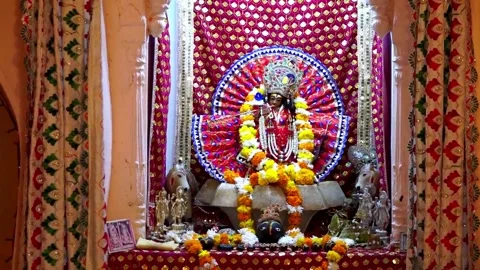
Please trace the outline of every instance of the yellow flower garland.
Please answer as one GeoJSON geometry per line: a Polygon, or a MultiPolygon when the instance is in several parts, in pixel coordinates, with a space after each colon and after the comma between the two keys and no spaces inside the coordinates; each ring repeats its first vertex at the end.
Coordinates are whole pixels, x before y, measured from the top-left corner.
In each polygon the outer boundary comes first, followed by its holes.
{"type": "Polygon", "coordinates": [[[240,155],[254,166],[257,172],[252,174],[246,179],[241,177],[235,172],[228,170],[224,172],[224,176],[227,182],[236,184],[239,194],[237,211],[240,227],[253,230],[254,223],[251,217],[251,207],[244,204],[251,203],[251,195],[254,186],[258,184],[263,186],[278,183],[282,188],[286,195],[288,213],[289,229],[298,227],[301,221],[302,205],[303,201],[299,190],[296,184],[305,185],[309,185],[314,184],[315,174],[312,170],[314,157],[313,151],[314,147],[314,135],[312,127],[309,121],[308,105],[304,99],[298,96],[295,98],[294,103],[296,110],[295,122],[298,132],[298,139],[299,151],[297,157],[297,162],[290,164],[278,164],[275,160],[268,158],[265,152],[259,148],[260,145],[257,138],[258,131],[255,127],[255,119],[253,106],[263,105],[263,101],[256,101],[254,97],[258,94],[264,96],[265,90],[263,85],[258,88],[254,88],[247,96],[245,101],[239,110],[243,114],[241,117],[241,126],[239,130],[240,140],[242,147],[240,155]]]}

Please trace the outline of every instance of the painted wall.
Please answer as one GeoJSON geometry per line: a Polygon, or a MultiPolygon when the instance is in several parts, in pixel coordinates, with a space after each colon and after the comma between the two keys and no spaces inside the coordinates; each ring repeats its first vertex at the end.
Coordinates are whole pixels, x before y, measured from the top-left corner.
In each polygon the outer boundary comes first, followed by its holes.
{"type": "MultiPolygon", "coordinates": [[[[20,37],[21,21],[20,5],[18,1],[12,0],[0,1],[0,33],[2,36],[2,42],[0,42],[0,84],[3,88],[6,98],[10,104],[16,120],[18,124],[18,136],[15,141],[19,140],[20,148],[20,166],[23,168],[27,165],[26,160],[26,117],[27,105],[26,82],[27,75],[23,63],[24,58],[26,54],[24,44],[20,37]]],[[[16,155],[16,145],[12,145],[11,141],[7,144],[4,138],[0,138],[1,143],[5,142],[6,144],[0,146],[0,175],[2,175],[0,186],[1,190],[10,189],[7,192],[3,192],[5,196],[13,196],[9,199],[15,200],[15,203],[21,204],[25,201],[21,199],[16,200],[18,183],[24,183],[25,174],[18,175],[17,169],[19,165],[16,155]],[[15,153],[11,155],[5,156],[5,153],[15,153]],[[17,182],[12,186],[13,182],[17,182]]],[[[1,232],[0,241],[3,241],[7,234],[10,235],[12,229],[10,224],[6,222],[0,225],[1,232]]],[[[13,204],[4,204],[0,200],[0,205],[6,208],[11,208],[5,212],[0,213],[1,217],[7,219],[15,210],[13,204]]],[[[3,263],[3,259],[0,264],[0,269],[8,269],[3,263]]],[[[2,259],[10,252],[2,252],[2,259]]],[[[20,237],[16,237],[16,240],[21,241],[20,237]]]]}
{"type": "Polygon", "coordinates": [[[2,192],[2,196],[0,196],[0,217],[2,217],[2,221],[0,224],[0,269],[10,269],[12,265],[13,247],[13,243],[15,228],[15,220],[17,205],[17,189],[19,181],[19,175],[18,143],[19,139],[17,129],[15,125],[15,120],[11,111],[9,105],[3,95],[3,91],[0,84],[0,177],[0,189],[2,192]]]}
{"type": "Polygon", "coordinates": [[[3,87],[15,113],[21,134],[25,134],[26,122],[25,120],[27,107],[26,94],[26,72],[23,64],[23,60],[26,54],[24,44],[20,36],[21,23],[20,6],[19,1],[11,0],[5,0],[0,2],[0,32],[2,36],[2,42],[0,42],[0,82],[3,87]]]}

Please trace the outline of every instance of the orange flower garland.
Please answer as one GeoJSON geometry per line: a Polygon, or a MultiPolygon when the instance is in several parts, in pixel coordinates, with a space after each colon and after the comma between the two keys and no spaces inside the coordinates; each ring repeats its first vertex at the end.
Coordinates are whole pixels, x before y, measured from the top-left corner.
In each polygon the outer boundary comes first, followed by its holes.
{"type": "Polygon", "coordinates": [[[257,94],[265,95],[265,90],[263,85],[258,88],[254,88],[247,96],[244,103],[240,108],[241,116],[241,127],[239,131],[242,148],[240,155],[248,161],[258,171],[243,179],[235,172],[228,170],[224,172],[224,177],[227,182],[236,185],[239,192],[239,196],[237,202],[237,216],[240,223],[240,227],[252,229],[254,224],[251,213],[251,193],[256,185],[278,184],[282,188],[286,195],[286,200],[288,213],[289,229],[297,228],[301,222],[302,206],[303,200],[297,185],[310,185],[314,183],[315,175],[311,168],[314,157],[313,153],[314,147],[314,134],[309,119],[308,106],[305,99],[298,96],[295,98],[294,103],[296,109],[295,122],[298,132],[298,139],[299,151],[297,155],[297,162],[289,165],[278,164],[273,160],[267,157],[266,153],[259,148],[259,143],[257,137],[258,132],[255,126],[255,118],[253,107],[262,105],[264,101],[258,101],[254,99],[257,94]]]}
{"type": "MultiPolygon", "coordinates": [[[[327,252],[327,261],[323,261],[320,267],[313,268],[319,270],[338,269],[338,261],[343,257],[344,257],[348,250],[348,246],[344,240],[337,239],[333,248],[327,252]]],[[[299,248],[312,248],[314,245],[325,249],[328,242],[333,238],[328,234],[321,238],[317,237],[304,237],[302,233],[296,237],[295,245],[299,248]]],[[[289,236],[294,237],[293,234],[289,236]]]]}
{"type": "Polygon", "coordinates": [[[185,248],[189,254],[196,255],[198,255],[199,259],[199,263],[200,267],[215,270],[220,270],[216,261],[211,256],[209,251],[203,250],[203,248],[199,240],[195,237],[192,239],[186,240],[184,244],[185,248]]]}

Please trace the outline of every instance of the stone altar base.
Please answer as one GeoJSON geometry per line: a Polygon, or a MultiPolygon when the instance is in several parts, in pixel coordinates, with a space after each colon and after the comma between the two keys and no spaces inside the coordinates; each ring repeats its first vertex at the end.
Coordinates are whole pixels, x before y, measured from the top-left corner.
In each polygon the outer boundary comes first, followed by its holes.
{"type": "MultiPolygon", "coordinates": [[[[297,185],[303,198],[303,206],[304,210],[300,227],[304,233],[311,219],[318,211],[340,206],[342,205],[345,199],[345,195],[337,182],[333,181],[327,181],[312,185],[297,185]]],[[[239,230],[239,224],[237,216],[237,200],[238,194],[234,184],[222,183],[212,179],[204,184],[198,193],[195,199],[195,204],[202,206],[212,206],[219,207],[229,218],[235,229],[239,230]]],[[[256,223],[261,214],[261,210],[272,204],[286,205],[286,198],[284,192],[280,187],[272,186],[256,186],[252,194],[253,204],[253,218],[256,223]]],[[[285,227],[288,223],[288,217],[286,209],[279,214],[285,227]]]]}

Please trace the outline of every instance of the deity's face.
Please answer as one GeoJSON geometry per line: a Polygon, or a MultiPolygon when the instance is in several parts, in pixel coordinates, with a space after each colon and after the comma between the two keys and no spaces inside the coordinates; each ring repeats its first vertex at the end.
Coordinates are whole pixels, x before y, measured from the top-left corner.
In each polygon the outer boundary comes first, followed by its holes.
{"type": "Polygon", "coordinates": [[[279,239],[285,235],[285,232],[282,224],[279,222],[275,220],[266,220],[259,224],[256,229],[256,234],[258,238],[261,243],[277,243],[279,239]]]}
{"type": "Polygon", "coordinates": [[[279,108],[282,104],[283,98],[284,97],[278,94],[270,94],[268,97],[268,104],[273,107],[275,108],[279,108]]]}

